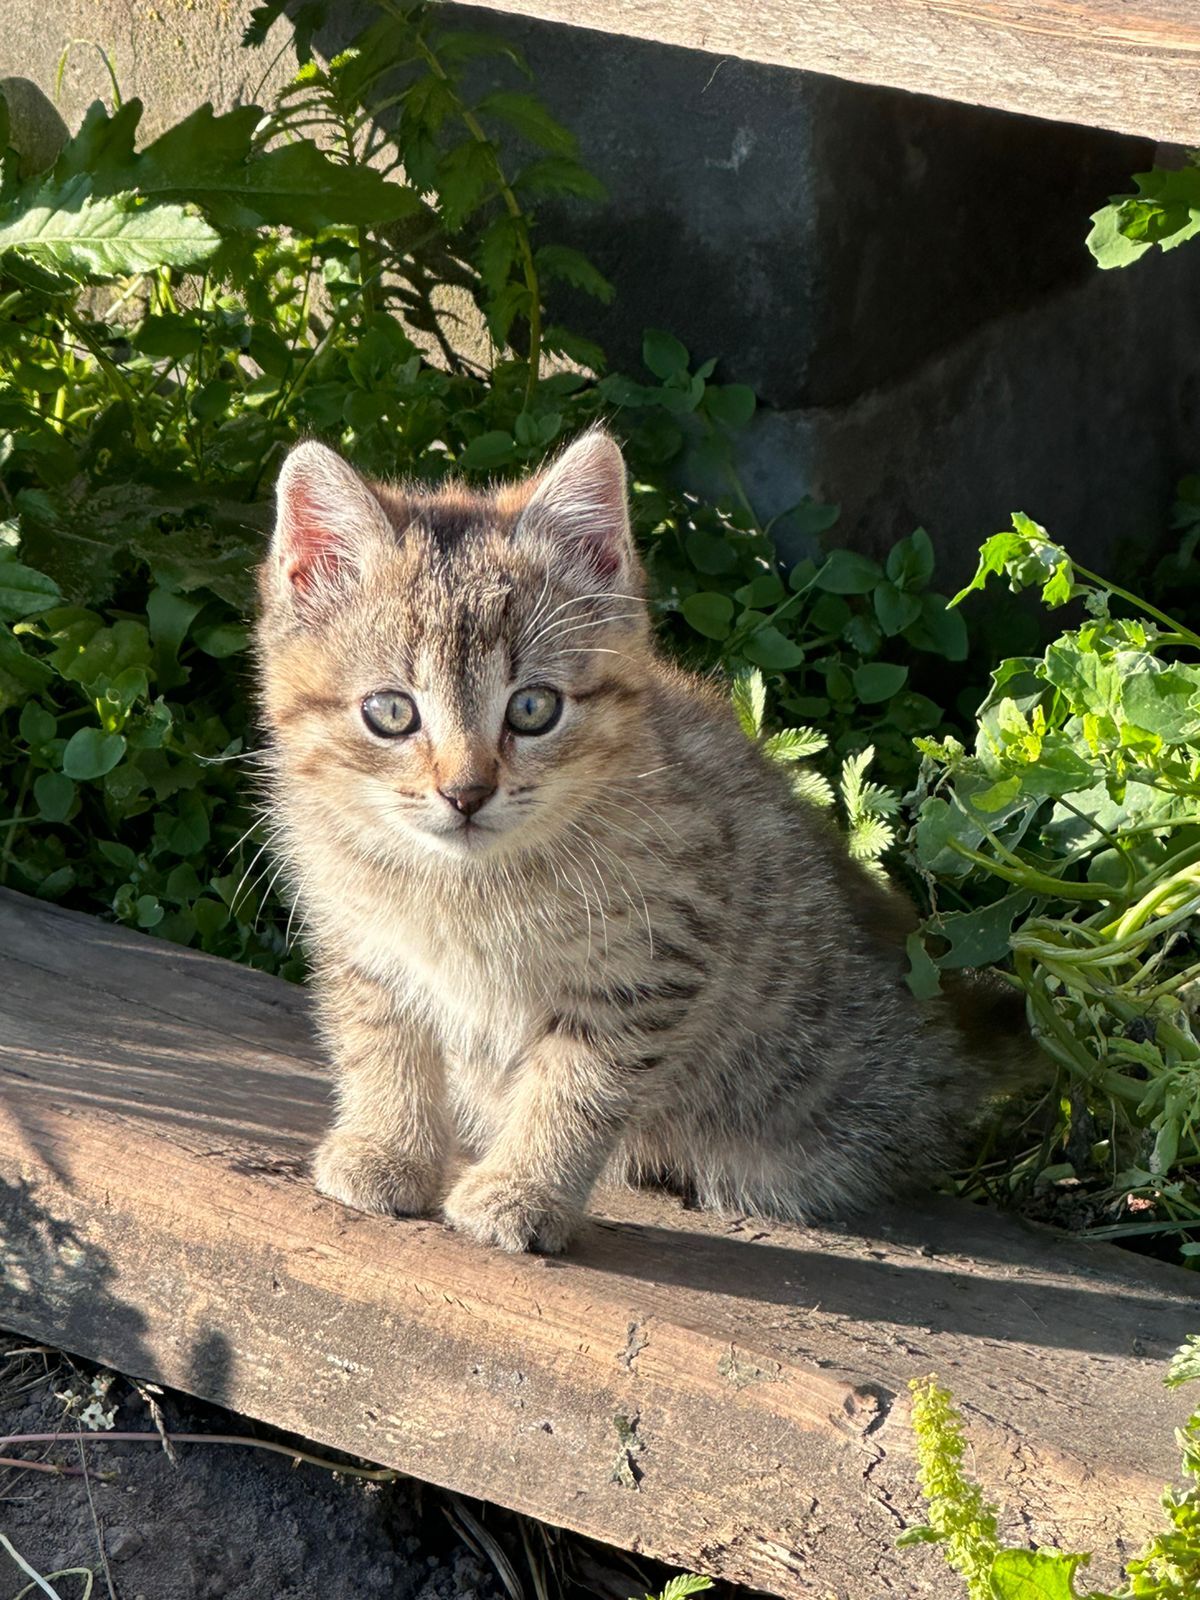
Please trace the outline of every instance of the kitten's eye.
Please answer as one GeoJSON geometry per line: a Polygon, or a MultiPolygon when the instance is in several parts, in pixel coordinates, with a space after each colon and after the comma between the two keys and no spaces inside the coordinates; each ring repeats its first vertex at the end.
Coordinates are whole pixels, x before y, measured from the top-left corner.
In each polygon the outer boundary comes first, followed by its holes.
{"type": "Polygon", "coordinates": [[[563,696],[553,689],[540,686],[533,686],[518,690],[510,697],[506,712],[506,723],[515,732],[529,737],[549,732],[559,720],[563,705],[563,696]]]}
{"type": "Polygon", "coordinates": [[[419,713],[412,698],[403,692],[394,690],[384,690],[375,692],[365,697],[361,704],[363,719],[372,732],[383,738],[394,738],[414,733],[421,725],[419,713]]]}

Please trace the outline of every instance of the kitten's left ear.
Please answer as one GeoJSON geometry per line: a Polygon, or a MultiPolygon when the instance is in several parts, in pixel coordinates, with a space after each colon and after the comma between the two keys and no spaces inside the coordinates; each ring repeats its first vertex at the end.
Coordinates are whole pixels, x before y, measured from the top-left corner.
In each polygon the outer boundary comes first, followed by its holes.
{"type": "Polygon", "coordinates": [[[619,447],[607,432],[596,428],[578,438],[539,479],[520,519],[517,532],[551,539],[568,561],[583,568],[582,575],[614,589],[621,588],[636,560],[630,533],[625,465],[619,447]]]}
{"type": "Polygon", "coordinates": [[[276,486],[277,514],[270,559],[275,592],[286,596],[302,610],[313,610],[347,592],[361,573],[370,548],[394,537],[386,514],[365,480],[335,452],[312,440],[298,445],[286,457],[276,486]]]}

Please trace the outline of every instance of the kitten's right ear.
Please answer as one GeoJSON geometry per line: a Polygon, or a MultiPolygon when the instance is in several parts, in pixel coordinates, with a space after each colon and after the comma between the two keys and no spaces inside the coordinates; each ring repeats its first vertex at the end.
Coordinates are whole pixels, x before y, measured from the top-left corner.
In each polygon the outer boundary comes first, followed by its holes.
{"type": "Polygon", "coordinates": [[[274,593],[308,611],[345,593],[359,577],[368,545],[392,539],[390,522],[368,485],[350,465],[329,448],[310,440],[295,447],[286,458],[276,484],[277,514],[270,556],[274,593]]]}

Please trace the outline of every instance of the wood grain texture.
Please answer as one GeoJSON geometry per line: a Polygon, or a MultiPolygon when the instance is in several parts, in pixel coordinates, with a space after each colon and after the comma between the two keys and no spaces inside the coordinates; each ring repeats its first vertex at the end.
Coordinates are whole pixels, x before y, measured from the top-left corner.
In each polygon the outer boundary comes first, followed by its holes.
{"type": "Polygon", "coordinates": [[[905,1382],[934,1369],[953,1386],[969,1417],[975,1467],[1021,1537],[1118,1555],[1156,1523],[1158,1494],[1177,1468],[1171,1434],[1188,1408],[1160,1385],[1164,1358],[1200,1321],[1192,1276],[1106,1248],[1060,1239],[967,1206],[936,1204],[878,1215],[862,1230],[809,1230],[703,1216],[660,1196],[604,1195],[599,1218],[567,1260],[509,1258],[476,1249],[433,1222],[367,1219],[315,1195],[302,1158],[326,1118],[327,1083],[309,1037],[303,993],[259,974],[9,894],[0,894],[0,1325],[380,1462],[687,1567],[704,1569],[786,1596],[958,1596],[961,1588],[929,1550],[896,1552],[893,1538],[918,1513],[905,1382]]]}
{"type": "Polygon", "coordinates": [[[1125,131],[1169,142],[1200,145],[1200,9],[1195,0],[755,0],[746,7],[709,0],[511,0],[471,0],[482,8],[636,37],[1048,118],[1125,131]]]}

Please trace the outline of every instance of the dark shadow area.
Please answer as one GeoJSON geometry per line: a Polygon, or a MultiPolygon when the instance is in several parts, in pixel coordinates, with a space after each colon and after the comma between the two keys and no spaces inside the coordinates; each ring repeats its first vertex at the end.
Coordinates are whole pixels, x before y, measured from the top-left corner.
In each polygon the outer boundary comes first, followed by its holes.
{"type": "Polygon", "coordinates": [[[145,1317],[114,1293],[115,1270],[106,1252],[51,1210],[40,1187],[24,1179],[0,1176],[0,1326],[73,1352],[120,1349],[126,1370],[140,1377],[154,1377],[156,1364],[144,1345],[145,1317]]]}
{"type": "MultiPolygon", "coordinates": [[[[1191,1333],[1200,1332],[1200,1295],[1190,1272],[1132,1256],[1111,1246],[1088,1244],[962,1203],[914,1203],[871,1215],[844,1230],[800,1230],[752,1218],[740,1237],[639,1223],[599,1221],[590,1228],[565,1265],[572,1262],[653,1288],[674,1288],[803,1313],[958,1335],[997,1345],[1010,1341],[1100,1355],[1166,1357],[1191,1333]],[[767,1242],[783,1232],[788,1244],[767,1242]]],[[[803,1339],[803,1321],[794,1329],[803,1339]]]]}

